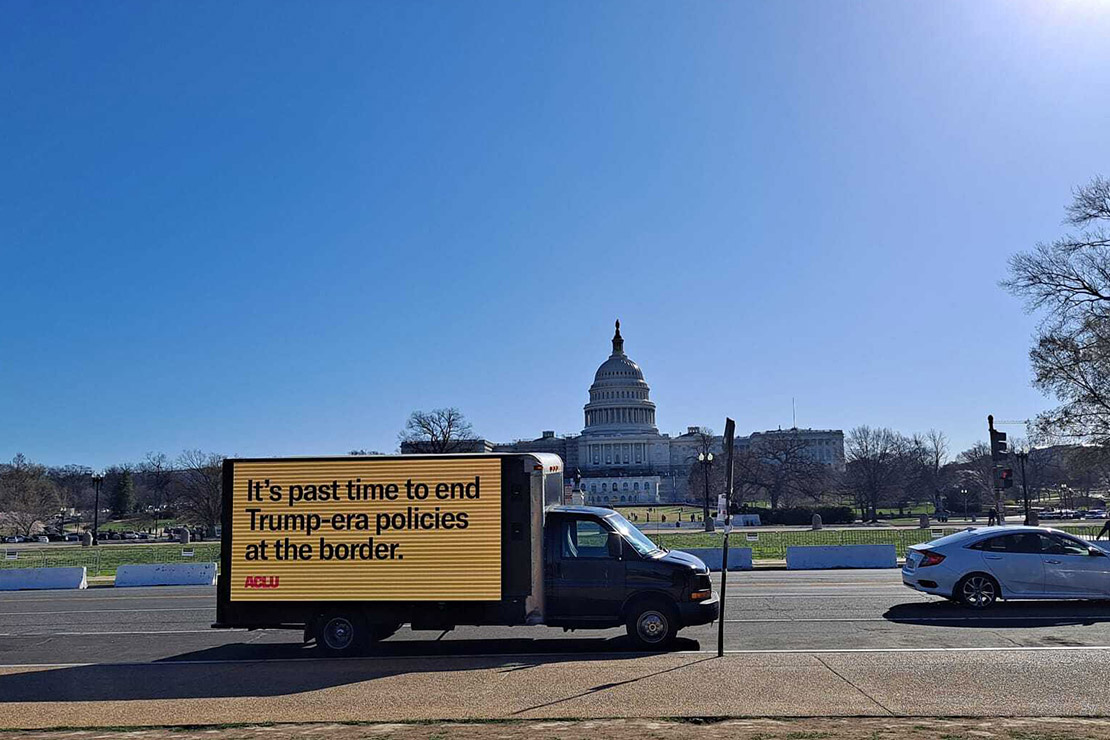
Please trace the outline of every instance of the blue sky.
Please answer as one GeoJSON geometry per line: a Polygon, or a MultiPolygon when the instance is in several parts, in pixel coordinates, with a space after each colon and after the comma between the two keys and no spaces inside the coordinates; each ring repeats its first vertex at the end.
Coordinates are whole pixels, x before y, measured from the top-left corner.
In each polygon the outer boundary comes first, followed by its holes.
{"type": "Polygon", "coordinates": [[[192,447],[238,455],[341,453],[355,447],[390,451],[409,411],[455,404],[486,438],[505,440],[579,430],[591,374],[608,353],[613,319],[621,318],[629,354],[644,367],[665,433],[734,416],[741,432],[789,425],[793,396],[800,426],[848,428],[861,424],[948,431],[956,452],[984,436],[985,414],[1026,419],[1050,403],[1030,386],[1027,351],[1037,320],[997,286],[1009,254],[1058,235],[1071,187],[1110,171],[1110,5],[1098,2],[572,2],[87,3],[8,1],[0,12],[0,272],[0,456],[99,466],[192,447]]]}

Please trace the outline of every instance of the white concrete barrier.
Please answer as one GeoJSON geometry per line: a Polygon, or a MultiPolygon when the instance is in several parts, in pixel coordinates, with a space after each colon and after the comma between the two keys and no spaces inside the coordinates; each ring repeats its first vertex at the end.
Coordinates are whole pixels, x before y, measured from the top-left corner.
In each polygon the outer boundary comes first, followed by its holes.
{"type": "Polygon", "coordinates": [[[50,568],[0,569],[0,591],[74,589],[87,589],[87,573],[85,567],[53,567],[50,568]]]}
{"type": "Polygon", "coordinates": [[[213,563],[158,564],[148,565],[121,565],[116,569],[115,587],[195,585],[214,585],[216,581],[216,572],[217,564],[213,563]]]}
{"type": "MultiPolygon", "coordinates": [[[[747,547],[729,547],[729,571],[742,570],[752,570],[753,566],[752,549],[747,547]]],[[[680,551],[699,557],[706,564],[711,571],[722,571],[722,548],[689,548],[680,551]]]]}
{"type": "Polygon", "coordinates": [[[880,568],[897,568],[896,550],[893,544],[878,545],[788,546],[786,560],[788,569],[880,568]]]}

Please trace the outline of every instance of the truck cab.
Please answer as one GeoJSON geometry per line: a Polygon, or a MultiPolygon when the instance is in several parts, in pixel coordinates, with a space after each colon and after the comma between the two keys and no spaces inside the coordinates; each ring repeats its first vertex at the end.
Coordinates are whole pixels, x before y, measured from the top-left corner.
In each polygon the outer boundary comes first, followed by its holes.
{"type": "Polygon", "coordinates": [[[544,531],[545,624],[570,628],[600,628],[625,625],[631,638],[642,647],[657,648],[667,645],[681,628],[715,621],[719,612],[719,601],[713,592],[708,569],[701,560],[688,554],[659,547],[620,514],[610,509],[582,506],[555,506],[546,511],[544,531]]]}

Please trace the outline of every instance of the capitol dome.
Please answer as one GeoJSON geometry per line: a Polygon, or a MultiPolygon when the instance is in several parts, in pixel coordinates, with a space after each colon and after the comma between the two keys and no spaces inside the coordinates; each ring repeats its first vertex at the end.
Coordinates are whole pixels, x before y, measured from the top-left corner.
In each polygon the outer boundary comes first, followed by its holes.
{"type": "Polygon", "coordinates": [[[624,353],[624,339],[620,333],[620,323],[618,319],[612,343],[613,352],[598,368],[589,391],[590,400],[585,406],[585,427],[583,434],[657,432],[655,425],[655,405],[649,398],[650,389],[639,366],[624,353]]]}

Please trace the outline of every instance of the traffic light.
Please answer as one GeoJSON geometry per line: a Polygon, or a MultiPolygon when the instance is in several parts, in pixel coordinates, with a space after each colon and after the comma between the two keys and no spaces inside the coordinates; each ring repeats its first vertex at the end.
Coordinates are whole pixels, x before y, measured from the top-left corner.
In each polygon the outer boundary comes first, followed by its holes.
{"type": "Polygon", "coordinates": [[[1014,481],[1013,470],[1010,468],[995,468],[995,487],[999,489],[1003,489],[1012,488],[1014,481]]]}
{"type": "Polygon", "coordinates": [[[1007,437],[1006,433],[990,429],[991,451],[991,458],[994,463],[998,464],[1006,460],[1008,456],[1007,437]]]}

